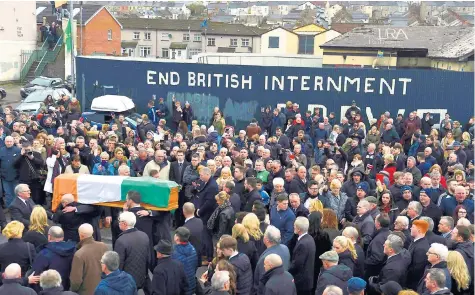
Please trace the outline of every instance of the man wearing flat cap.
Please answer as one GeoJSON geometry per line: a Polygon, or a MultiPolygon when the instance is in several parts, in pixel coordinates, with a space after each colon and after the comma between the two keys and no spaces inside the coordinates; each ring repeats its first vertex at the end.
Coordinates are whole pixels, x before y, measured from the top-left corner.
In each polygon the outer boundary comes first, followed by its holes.
{"type": "Polygon", "coordinates": [[[343,290],[347,290],[348,286],[348,281],[352,278],[353,274],[352,270],[344,264],[338,264],[339,258],[338,253],[334,251],[327,251],[318,257],[322,260],[323,268],[318,278],[316,291],[314,295],[323,295],[325,288],[329,285],[333,285],[338,287],[343,290]]]}
{"type": "Polygon", "coordinates": [[[430,246],[428,241],[425,236],[429,228],[429,223],[424,220],[416,220],[412,223],[411,230],[411,235],[414,240],[409,246],[409,250],[411,257],[411,264],[409,265],[407,277],[407,288],[415,290],[417,289],[418,282],[423,275],[426,266],[428,262],[426,254],[430,246]]]}
{"type": "Polygon", "coordinates": [[[153,294],[165,294],[169,295],[178,294],[183,294],[188,283],[185,274],[183,264],[179,261],[171,258],[173,251],[172,245],[169,241],[162,239],[154,248],[157,253],[157,264],[153,272],[152,291],[153,294]]]}

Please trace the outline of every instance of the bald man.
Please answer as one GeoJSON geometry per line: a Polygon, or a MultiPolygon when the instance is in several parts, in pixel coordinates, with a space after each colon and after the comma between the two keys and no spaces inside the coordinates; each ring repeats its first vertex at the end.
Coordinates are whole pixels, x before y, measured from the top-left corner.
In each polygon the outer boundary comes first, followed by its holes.
{"type": "Polygon", "coordinates": [[[81,295],[86,295],[93,294],[101,279],[102,269],[100,262],[105,252],[109,250],[107,246],[103,243],[94,241],[93,236],[94,231],[92,225],[85,223],[78,228],[80,242],[76,245],[78,249],[74,255],[70,277],[70,290],[81,295]]]}
{"type": "Polygon", "coordinates": [[[264,294],[285,295],[296,295],[297,293],[296,289],[292,275],[288,272],[284,270],[282,258],[277,254],[269,254],[264,260],[264,265],[265,273],[261,281],[264,285],[264,294]]]}
{"type": "Polygon", "coordinates": [[[3,276],[3,284],[0,288],[0,294],[7,294],[32,295],[36,295],[36,292],[32,289],[25,287],[20,284],[22,283],[21,276],[21,269],[20,265],[16,263],[12,263],[6,267],[3,276]]]}

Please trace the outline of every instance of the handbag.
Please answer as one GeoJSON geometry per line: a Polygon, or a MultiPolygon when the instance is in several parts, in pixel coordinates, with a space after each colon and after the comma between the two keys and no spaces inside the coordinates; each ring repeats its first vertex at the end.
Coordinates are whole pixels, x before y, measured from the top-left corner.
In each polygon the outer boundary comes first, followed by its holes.
{"type": "Polygon", "coordinates": [[[32,264],[32,260],[29,244],[31,243],[26,242],[27,252],[28,250],[29,262],[29,267],[25,274],[25,277],[28,278],[34,271],[32,267],[33,263],[32,264]]]}

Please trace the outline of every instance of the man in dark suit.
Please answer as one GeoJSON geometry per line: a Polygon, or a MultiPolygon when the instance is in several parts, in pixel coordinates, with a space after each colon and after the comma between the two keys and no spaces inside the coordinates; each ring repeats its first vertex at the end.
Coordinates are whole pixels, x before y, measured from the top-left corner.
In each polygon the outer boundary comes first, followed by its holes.
{"type": "Polygon", "coordinates": [[[423,220],[429,223],[429,228],[427,232],[425,237],[430,245],[433,243],[438,243],[443,245],[447,245],[447,240],[443,237],[434,233],[433,231],[434,227],[434,222],[432,219],[432,218],[425,216],[421,216],[420,220],[423,220]]]}
{"type": "Polygon", "coordinates": [[[316,248],[314,240],[308,233],[309,222],[306,217],[298,217],[294,223],[294,232],[299,238],[293,251],[292,260],[289,269],[289,273],[293,275],[298,295],[310,295],[313,287],[313,281],[315,277],[314,272],[314,268],[316,248]]]}
{"type": "Polygon", "coordinates": [[[257,188],[257,182],[256,178],[252,177],[247,177],[245,181],[245,188],[248,192],[246,200],[246,204],[241,204],[241,208],[245,211],[248,212],[252,212],[252,208],[255,201],[259,201],[263,199],[262,198],[258,189],[257,188]]]}
{"type": "Polygon", "coordinates": [[[276,130],[277,143],[280,144],[283,149],[289,149],[290,147],[290,141],[288,137],[284,134],[283,133],[281,128],[279,126],[276,130]]]}
{"type": "Polygon", "coordinates": [[[290,183],[289,188],[289,193],[295,193],[299,194],[306,193],[307,191],[307,172],[305,167],[301,165],[298,169],[297,174],[292,180],[290,183]]]}
{"type": "MultiPolygon", "coordinates": [[[[434,224],[438,224],[442,216],[442,212],[441,210],[435,203],[431,202],[431,199],[424,189],[421,189],[419,197],[422,208],[421,216],[426,216],[431,218],[432,219],[434,224]]],[[[436,227],[434,233],[439,234],[438,230],[436,227]]]]}
{"type": "Polygon", "coordinates": [[[375,226],[376,230],[372,239],[368,247],[366,254],[365,266],[366,266],[365,278],[378,275],[383,267],[385,259],[384,244],[388,237],[390,233],[389,229],[390,221],[389,216],[385,213],[381,213],[376,217],[375,222],[375,226]]]}
{"type": "Polygon", "coordinates": [[[404,243],[400,236],[390,234],[384,244],[384,252],[388,257],[379,275],[371,277],[369,279],[370,294],[382,294],[380,286],[390,281],[394,281],[398,283],[402,286],[405,286],[407,268],[411,261],[410,255],[407,250],[403,248],[404,243]]]}
{"type": "Polygon", "coordinates": [[[79,236],[78,230],[80,225],[86,222],[82,215],[78,214],[74,212],[68,212],[64,213],[62,210],[68,206],[76,207],[77,205],[72,194],[66,194],[62,196],[60,205],[57,209],[52,218],[53,222],[60,224],[61,227],[64,233],[64,241],[73,241],[77,243],[80,241],[79,236]]]}
{"type": "MultiPolygon", "coordinates": [[[[219,193],[219,188],[216,182],[212,177],[211,170],[206,167],[202,167],[199,173],[201,182],[198,188],[198,193],[194,198],[193,203],[197,209],[196,214],[203,222],[206,225],[213,212],[217,206],[217,201],[216,203],[215,196],[219,193]]],[[[203,251],[203,255],[207,257],[210,262],[213,258],[213,252],[212,235],[209,230],[205,229],[202,233],[203,251]]]]}
{"type": "Polygon", "coordinates": [[[13,200],[11,204],[9,209],[11,216],[11,220],[16,220],[24,224],[25,227],[24,232],[27,231],[30,224],[30,217],[35,204],[31,198],[31,192],[29,186],[26,184],[20,184],[15,187],[15,193],[17,197],[13,200]]]}
{"type": "Polygon", "coordinates": [[[309,212],[308,210],[301,202],[300,196],[296,193],[291,193],[289,196],[290,207],[291,209],[294,213],[296,217],[301,217],[299,216],[307,217],[309,216],[309,212]]]}
{"type": "Polygon", "coordinates": [[[429,222],[422,220],[417,220],[412,223],[411,229],[411,235],[415,240],[410,244],[409,248],[409,252],[411,256],[411,263],[407,271],[407,283],[406,287],[411,289],[416,290],[420,278],[423,276],[425,268],[428,263],[427,259],[427,255],[425,255],[430,247],[428,240],[425,236],[429,228],[429,222]]]}
{"type": "MultiPolygon", "coordinates": [[[[201,259],[201,251],[202,243],[203,221],[199,218],[195,217],[194,212],[195,214],[195,207],[192,203],[188,202],[183,205],[183,214],[185,218],[185,222],[183,227],[187,228],[190,232],[190,236],[189,241],[195,249],[197,253],[198,258],[201,259]]],[[[198,264],[199,266],[201,261],[200,260],[198,264]]]]}
{"type": "MultiPolygon", "coordinates": [[[[62,213],[74,213],[74,215],[78,215],[82,219],[84,223],[88,223],[92,225],[93,229],[93,237],[95,241],[101,241],[101,237],[99,225],[99,219],[101,212],[100,206],[91,205],[87,204],[83,204],[72,202],[63,207],[62,213]]],[[[73,199],[74,201],[74,196],[73,199]]]]}
{"type": "Polygon", "coordinates": [[[170,180],[175,182],[181,185],[183,182],[183,176],[185,169],[190,163],[185,160],[185,154],[183,150],[178,150],[176,154],[176,157],[177,161],[171,162],[170,171],[170,180]]]}
{"type": "Polygon", "coordinates": [[[134,213],[136,217],[136,221],[135,228],[143,232],[148,236],[151,248],[153,247],[153,219],[146,215],[150,215],[150,212],[141,206],[141,194],[137,191],[129,191],[127,194],[126,201],[124,205],[124,211],[128,211],[134,213]]]}

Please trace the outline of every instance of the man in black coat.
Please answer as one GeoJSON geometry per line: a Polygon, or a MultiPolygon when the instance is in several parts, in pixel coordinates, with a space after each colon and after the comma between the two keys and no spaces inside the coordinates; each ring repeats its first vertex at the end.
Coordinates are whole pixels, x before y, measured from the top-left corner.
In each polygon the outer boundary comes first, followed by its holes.
{"type": "MultiPolygon", "coordinates": [[[[219,188],[215,180],[211,176],[211,172],[209,168],[205,167],[199,171],[201,183],[198,189],[198,193],[194,198],[193,203],[197,209],[196,214],[203,222],[206,225],[213,212],[217,206],[217,201],[216,203],[215,196],[219,193],[219,188]]],[[[210,262],[213,257],[213,253],[212,234],[209,230],[205,229],[202,233],[203,250],[206,251],[201,255],[205,255],[210,262]]]]}
{"type": "MultiPolygon", "coordinates": [[[[179,149],[176,153],[176,157],[177,161],[171,162],[170,167],[170,171],[169,178],[171,181],[175,181],[178,185],[183,185],[183,177],[186,167],[191,164],[185,160],[185,152],[179,149]]],[[[182,210],[183,204],[186,202],[185,191],[184,189],[179,191],[178,206],[178,210],[175,211],[175,220],[177,226],[181,226],[184,222],[184,218],[182,214],[182,210]]]]}
{"type": "Polygon", "coordinates": [[[155,247],[157,254],[157,261],[156,266],[153,272],[152,287],[152,294],[175,294],[180,295],[184,293],[188,284],[183,265],[180,261],[171,258],[173,251],[172,244],[166,240],[161,240],[155,247]]]}
{"type": "Polygon", "coordinates": [[[434,243],[438,243],[443,245],[447,245],[447,240],[443,237],[434,233],[433,228],[434,230],[434,222],[432,219],[432,218],[425,216],[421,216],[420,220],[423,220],[429,223],[429,227],[425,237],[430,245],[434,243]]]}
{"type": "Polygon", "coordinates": [[[25,141],[22,145],[21,154],[20,156],[16,157],[13,163],[14,168],[17,169],[19,178],[17,182],[26,184],[29,186],[31,197],[35,203],[41,205],[45,203],[45,195],[43,190],[43,186],[41,185],[39,171],[44,167],[44,162],[42,158],[40,153],[33,151],[30,143],[25,141]]]}
{"type": "Polygon", "coordinates": [[[283,148],[281,149],[289,149],[290,147],[290,141],[288,137],[284,134],[283,133],[281,128],[279,126],[276,130],[277,143],[283,148]]]}
{"type": "MultiPolygon", "coordinates": [[[[183,214],[185,218],[185,222],[183,227],[187,228],[190,232],[190,236],[189,241],[195,249],[197,253],[198,258],[201,259],[202,238],[203,226],[203,221],[199,218],[195,217],[195,207],[192,203],[188,202],[183,205],[183,214]]],[[[200,265],[200,263],[197,264],[200,265]]]]}
{"type": "Polygon", "coordinates": [[[372,276],[377,276],[380,272],[384,264],[386,257],[384,251],[384,245],[390,233],[389,229],[390,221],[389,217],[386,213],[382,213],[377,216],[375,220],[375,226],[376,230],[370,243],[367,250],[366,255],[365,265],[366,267],[365,278],[368,278],[372,276]]]}
{"type": "Polygon", "coordinates": [[[357,215],[354,219],[353,222],[358,226],[361,233],[361,238],[363,242],[363,249],[366,250],[371,241],[375,230],[375,226],[374,221],[370,214],[370,206],[369,202],[365,200],[361,200],[357,206],[357,215]]]}
{"type": "MultiPolygon", "coordinates": [[[[442,212],[440,208],[435,204],[432,202],[430,197],[426,192],[424,189],[421,189],[419,197],[422,208],[421,216],[425,216],[430,217],[433,221],[434,224],[438,224],[442,216],[442,212]]],[[[433,228],[434,232],[438,234],[439,233],[437,228],[433,228]]]]}
{"type": "Polygon", "coordinates": [[[66,194],[61,197],[61,203],[54,214],[52,218],[53,222],[60,225],[64,233],[64,241],[73,241],[77,243],[80,241],[79,236],[78,229],[81,224],[86,223],[82,215],[78,214],[74,212],[63,212],[63,209],[68,206],[77,207],[77,203],[74,200],[74,196],[71,194],[66,194]]]}
{"type": "Polygon", "coordinates": [[[381,294],[381,290],[380,286],[390,281],[394,281],[404,287],[406,283],[406,276],[407,268],[411,261],[409,252],[403,248],[404,243],[400,236],[390,234],[384,244],[384,254],[388,256],[386,261],[378,276],[375,276],[368,278],[370,294],[381,294]]]}
{"type": "MultiPolygon", "coordinates": [[[[75,215],[79,215],[83,222],[84,223],[88,223],[92,225],[94,230],[93,237],[95,241],[101,241],[101,235],[99,225],[99,219],[101,212],[101,208],[98,206],[86,204],[82,204],[74,202],[72,202],[63,207],[62,213],[72,213],[75,215]]],[[[81,224],[77,225],[80,226],[81,224]]],[[[74,196],[73,199],[74,201],[74,196]]]]}
{"type": "Polygon", "coordinates": [[[289,196],[290,208],[294,213],[296,217],[301,217],[299,216],[308,217],[310,213],[309,212],[307,208],[302,204],[301,205],[301,200],[300,196],[296,193],[291,193],[289,196]]]}
{"type": "Polygon", "coordinates": [[[307,172],[305,167],[304,166],[300,166],[297,171],[297,175],[294,177],[290,183],[288,193],[295,193],[299,194],[308,192],[307,191],[307,172]]]}
{"type": "Polygon", "coordinates": [[[293,275],[298,295],[302,295],[311,294],[314,284],[314,269],[316,246],[313,238],[308,234],[309,220],[305,217],[297,217],[294,223],[294,233],[299,237],[293,251],[291,263],[289,269],[289,273],[293,275]]]}
{"type": "Polygon", "coordinates": [[[17,197],[13,200],[9,208],[10,215],[12,220],[16,220],[22,223],[25,227],[24,232],[27,231],[30,224],[30,217],[35,204],[31,198],[31,192],[27,184],[20,184],[15,187],[15,193],[17,197]]]}
{"type": "Polygon", "coordinates": [[[285,271],[283,264],[282,259],[279,255],[275,254],[269,254],[264,260],[264,268],[265,272],[261,280],[265,287],[263,294],[284,295],[297,295],[297,292],[294,280],[292,276],[289,272],[285,271]]]}
{"type": "Polygon", "coordinates": [[[473,291],[474,279],[474,243],[470,239],[471,234],[469,229],[467,226],[459,225],[454,228],[452,232],[452,240],[454,244],[454,250],[460,253],[464,259],[465,262],[468,268],[471,279],[470,286],[473,291]]]}
{"type": "Polygon", "coordinates": [[[247,255],[243,253],[239,253],[237,250],[237,239],[230,237],[223,237],[219,243],[219,247],[222,252],[224,257],[227,257],[229,262],[233,265],[236,275],[236,294],[248,295],[251,293],[251,289],[253,284],[253,276],[252,267],[249,259],[247,255]]]}
{"type": "MultiPolygon", "coordinates": [[[[247,177],[245,181],[245,188],[248,192],[246,202],[244,206],[243,211],[250,212],[252,212],[252,208],[255,201],[261,201],[262,199],[260,193],[257,188],[257,179],[253,177],[247,177]]],[[[241,204],[241,207],[243,207],[243,204],[241,204]]]]}
{"type": "Polygon", "coordinates": [[[150,288],[150,282],[148,272],[151,263],[150,246],[149,238],[145,233],[134,228],[136,221],[135,213],[129,212],[123,212],[119,217],[119,227],[122,232],[119,236],[115,244],[114,251],[117,252],[120,258],[120,262],[119,269],[126,272],[132,276],[136,282],[137,290],[142,289],[147,295],[150,288]]]}
{"type": "Polygon", "coordinates": [[[230,197],[229,200],[233,209],[235,213],[237,213],[241,211],[241,199],[239,195],[233,192],[235,185],[233,181],[227,181],[223,186],[223,191],[227,193],[230,197]]]}
{"type": "Polygon", "coordinates": [[[149,249],[153,248],[153,219],[149,216],[145,216],[146,214],[150,215],[151,212],[140,205],[141,203],[141,194],[137,191],[129,191],[126,197],[126,201],[124,205],[124,211],[128,211],[134,213],[136,217],[136,221],[135,228],[143,232],[148,236],[151,248],[149,249]]]}
{"type": "Polygon", "coordinates": [[[428,263],[426,254],[430,246],[428,241],[425,236],[429,228],[429,222],[422,220],[417,220],[412,223],[411,229],[411,235],[415,240],[410,244],[409,248],[409,252],[411,256],[411,263],[407,271],[407,283],[406,287],[412,289],[416,291],[419,280],[423,276],[425,268],[428,263]]]}

